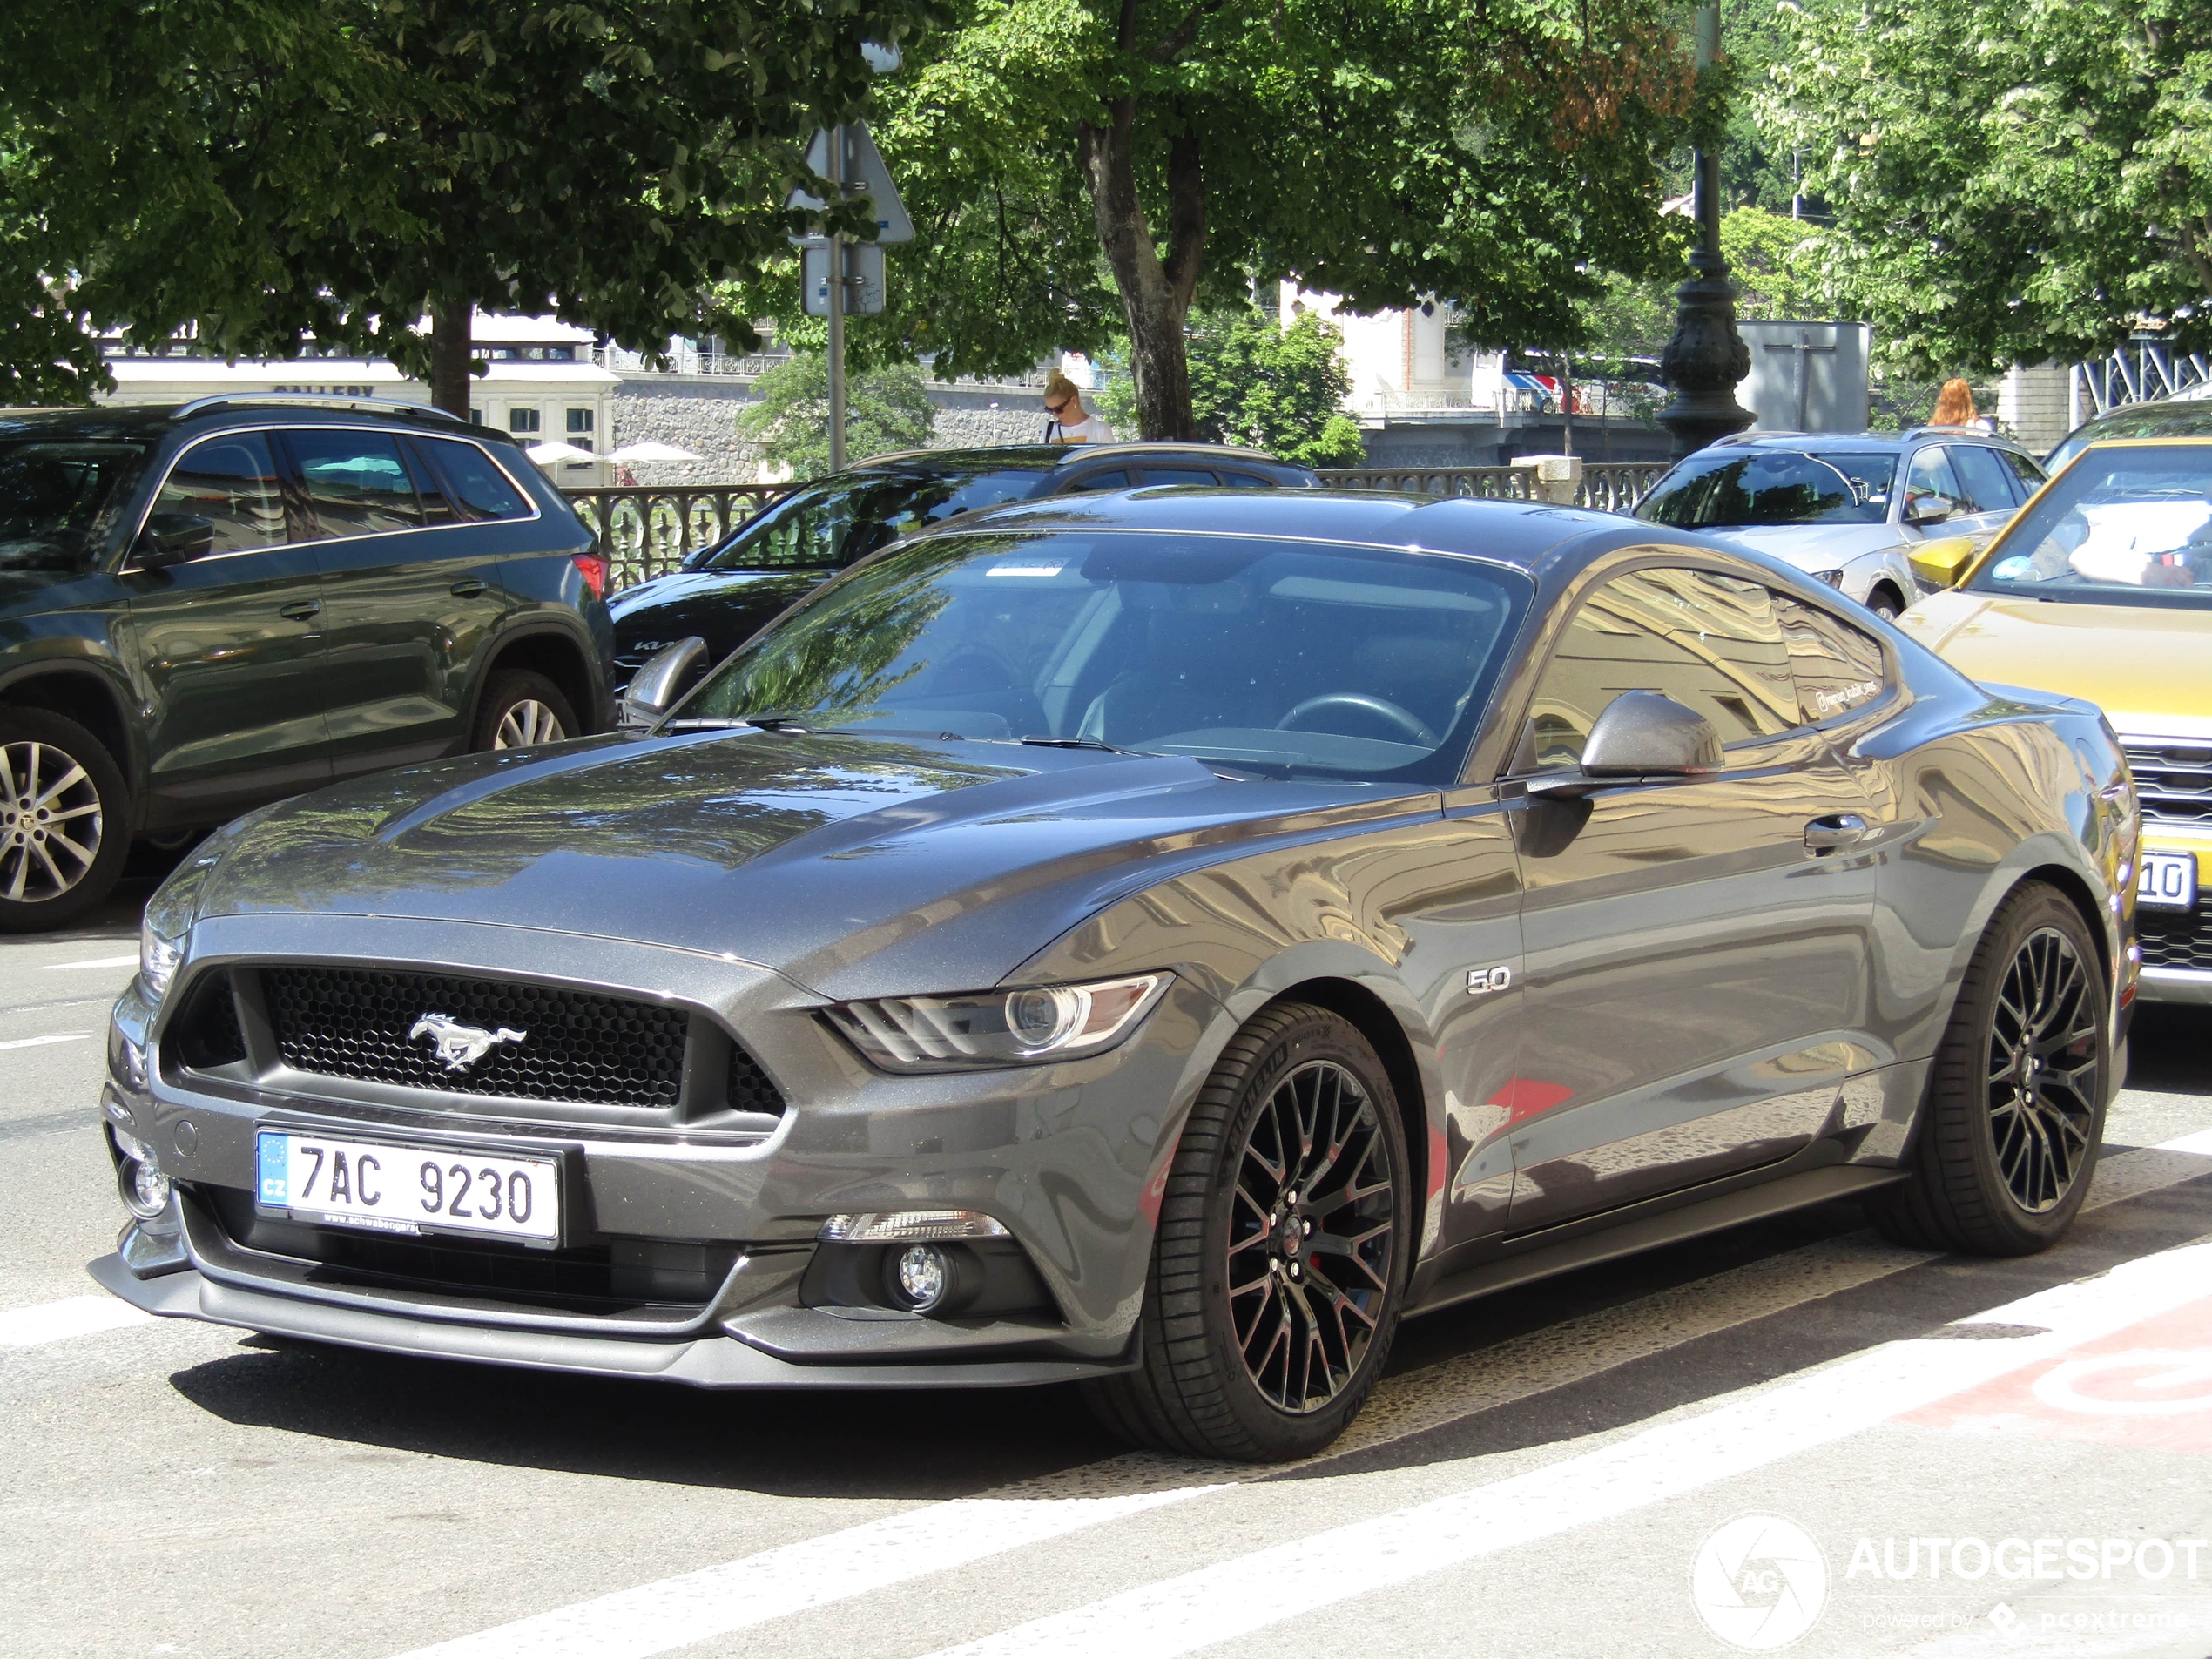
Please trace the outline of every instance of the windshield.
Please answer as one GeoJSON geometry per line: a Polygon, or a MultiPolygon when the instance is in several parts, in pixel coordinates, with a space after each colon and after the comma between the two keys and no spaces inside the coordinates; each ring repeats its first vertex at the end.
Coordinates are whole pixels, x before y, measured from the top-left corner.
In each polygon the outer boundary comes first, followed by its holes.
{"type": "Polygon", "coordinates": [[[2212,398],[2175,398],[2116,408],[2079,427],[2050,452],[2044,461],[2045,470],[2054,474],[2093,442],[2135,438],[2185,437],[2212,437],[2212,398]]]}
{"type": "Polygon", "coordinates": [[[124,498],[127,482],[137,473],[143,446],[121,442],[32,439],[0,442],[0,570],[72,572],[88,569],[95,556],[106,512],[124,498]]]}
{"type": "Polygon", "coordinates": [[[1825,523],[1880,523],[1886,520],[1896,467],[1896,455],[1878,453],[1808,453],[1782,450],[1730,451],[1689,457],[1669,472],[1638,507],[1635,516],[1646,521],[1684,528],[1825,523]]]}
{"type": "Polygon", "coordinates": [[[1448,781],[1455,772],[1532,587],[1520,574],[1453,556],[1240,538],[1148,533],[1062,531],[937,537],[894,552],[829,588],[736,654],[674,712],[670,730],[759,718],[804,728],[1005,740],[1037,739],[1183,755],[1262,775],[1448,781]]]}
{"type": "Polygon", "coordinates": [[[838,567],[851,563],[899,537],[962,512],[1025,498],[1035,489],[1041,475],[1033,469],[846,479],[799,491],[768,508],[698,561],[693,568],[736,570],[838,567]]]}
{"type": "Polygon", "coordinates": [[[2081,454],[2012,525],[1968,583],[1970,590],[2102,603],[2191,606],[2212,604],[2212,443],[2095,447],[2081,454]]]}

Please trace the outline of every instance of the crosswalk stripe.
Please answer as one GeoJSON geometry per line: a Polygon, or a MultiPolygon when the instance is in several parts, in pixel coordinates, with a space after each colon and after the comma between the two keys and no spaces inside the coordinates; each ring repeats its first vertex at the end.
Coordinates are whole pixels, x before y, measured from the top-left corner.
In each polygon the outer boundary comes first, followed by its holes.
{"type": "Polygon", "coordinates": [[[152,1321],[153,1317],[113,1297],[103,1294],[84,1296],[0,1312],[0,1348],[26,1348],[59,1340],[152,1321]]]}
{"type": "Polygon", "coordinates": [[[134,954],[41,965],[42,971],[58,971],[105,969],[138,966],[140,960],[138,954],[134,954]]]}
{"type": "Polygon", "coordinates": [[[1163,1659],[1226,1642],[1316,1610],[1683,1495],[1866,1431],[1908,1411],[2206,1296],[2212,1244],[2199,1244],[2134,1260],[2098,1277],[2041,1291],[1959,1324],[2033,1327],[2038,1333],[1970,1342],[1919,1339],[1900,1342],[1739,1395],[1730,1402],[1521,1474],[1265,1549],[1026,1623],[930,1656],[928,1659],[1163,1659]]]}
{"type": "MultiPolygon", "coordinates": [[[[1897,1248],[1861,1233],[1821,1242],[1536,1331],[1453,1359],[1386,1379],[1344,1436],[1312,1464],[1318,1465],[1542,1393],[1790,1308],[1868,1284],[1933,1259],[1934,1254],[1897,1248]]],[[[408,1659],[532,1659],[604,1651],[637,1659],[763,1622],[752,1577],[774,1550],[543,1614],[401,1656],[408,1659]],[[662,1624],[642,1617],[668,1596],[680,1602],[680,1615],[662,1624]]],[[[926,1507],[900,1518],[934,1534],[935,1517],[961,1504],[1006,1502],[1026,1513],[1101,1492],[1144,1497],[1146,1508],[1177,1502],[1251,1479],[1249,1467],[1135,1453],[1004,1487],[977,1498],[926,1507]]],[[[2088,1208],[2121,1200],[2208,1172],[2190,1159],[2160,1156],[2191,1149],[2185,1140],[2116,1155],[2100,1169],[2088,1208]]],[[[871,1554],[880,1523],[869,1523],[808,1541],[808,1568],[826,1586],[855,1586],[804,1604],[819,1607],[873,1587],[864,1575],[847,1578],[840,1565],[845,1548],[871,1554]]],[[[1044,1538],[1015,1527],[996,1550],[981,1549],[950,1565],[966,1565],[1044,1538]]],[[[914,1577],[947,1569],[929,1565],[914,1577]]]]}
{"type": "Polygon", "coordinates": [[[952,1569],[1029,1544],[1056,1538],[1218,1488],[1197,1487],[1104,1498],[1030,1501],[979,1499],[950,1501],[663,1581],[414,1651],[403,1659],[637,1659],[952,1569]]]}
{"type": "Polygon", "coordinates": [[[91,1034],[50,1034],[29,1038],[0,1041],[0,1051],[26,1049],[64,1042],[86,1040],[91,1034]]]}

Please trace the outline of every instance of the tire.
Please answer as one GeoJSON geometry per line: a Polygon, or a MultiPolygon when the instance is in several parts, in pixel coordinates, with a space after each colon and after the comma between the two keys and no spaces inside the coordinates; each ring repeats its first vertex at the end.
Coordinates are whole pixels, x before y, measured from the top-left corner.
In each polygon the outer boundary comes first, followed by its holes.
{"type": "Polygon", "coordinates": [[[1876,587],[1870,594],[1867,602],[1868,608],[1878,617],[1886,621],[1895,622],[1905,608],[1904,602],[1886,585],[1876,587]]]}
{"type": "Polygon", "coordinates": [[[130,813],[126,786],[117,763],[93,733],[71,719],[42,710],[0,707],[0,934],[67,926],[105,900],[115,887],[130,850],[130,813]]]}
{"type": "Polygon", "coordinates": [[[1905,1182],[1869,1204],[1871,1217],[1887,1238],[1911,1247],[2000,1257],[2033,1254],[2057,1242],[2074,1221],[2093,1179],[2109,1090],[2111,984],[2088,927],[2078,910],[2051,886],[2030,881],[2007,897],[1974,953],[1932,1067],[1905,1182]]]}
{"type": "Polygon", "coordinates": [[[550,679],[534,671],[512,670],[493,675],[480,703],[470,747],[479,752],[561,741],[583,734],[572,706],[563,693],[550,679]]]}
{"type": "Polygon", "coordinates": [[[1416,1221],[1403,1128],[1387,1074],[1366,1039],[1339,1015],[1293,1002],[1265,1009],[1235,1036],[1198,1096],[1169,1169],[1140,1318],[1142,1366],[1085,1386],[1086,1399],[1108,1430],[1136,1445],[1172,1453],[1255,1462],[1295,1460],[1326,1447],[1360,1409],[1385,1364],[1399,1316],[1416,1221]],[[1277,1136],[1300,1125],[1315,1145],[1285,1160],[1277,1136]],[[1333,1123],[1334,1155],[1326,1150],[1324,1126],[1333,1123]]]}

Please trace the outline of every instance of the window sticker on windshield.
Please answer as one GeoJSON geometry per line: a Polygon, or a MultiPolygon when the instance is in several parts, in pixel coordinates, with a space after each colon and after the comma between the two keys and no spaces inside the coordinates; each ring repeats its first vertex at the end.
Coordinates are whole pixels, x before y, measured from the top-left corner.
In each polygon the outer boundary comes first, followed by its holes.
{"type": "Polygon", "coordinates": [[[1037,563],[1018,563],[993,566],[985,574],[991,577],[1051,577],[1058,576],[1065,567],[1062,563],[1041,564],[1037,563]]]}

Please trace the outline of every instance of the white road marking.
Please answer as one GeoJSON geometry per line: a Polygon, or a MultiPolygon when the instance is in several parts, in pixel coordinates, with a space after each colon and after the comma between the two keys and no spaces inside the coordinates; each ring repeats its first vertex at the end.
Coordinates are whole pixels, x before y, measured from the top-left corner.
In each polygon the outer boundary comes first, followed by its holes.
{"type": "Polygon", "coordinates": [[[1035,1501],[974,1499],[940,1503],[578,1604],[414,1651],[403,1659],[639,1659],[972,1563],[986,1558],[1217,1489],[1210,1487],[1116,1497],[1035,1501]]]}
{"type": "Polygon", "coordinates": [[[1743,1393],[1727,1404],[1522,1474],[1271,1548],[1038,1620],[930,1656],[930,1659],[1110,1659],[1181,1655],[1242,1637],[1299,1615],[1681,1496],[1878,1426],[1899,1414],[2206,1296],[2212,1244],[2199,1244],[2134,1260],[2099,1277],[2055,1287],[1958,1323],[2039,1327],[2040,1334],[1976,1342],[1910,1339],[1743,1393]]]}
{"type": "Polygon", "coordinates": [[[108,1294],[83,1296],[0,1312],[0,1348],[27,1348],[59,1340],[152,1321],[153,1317],[108,1294]]]}
{"type": "Polygon", "coordinates": [[[13,1050],[88,1039],[91,1034],[53,1034],[21,1039],[0,1041],[0,1050],[13,1050]]]}
{"type": "MultiPolygon", "coordinates": [[[[1860,1233],[1821,1242],[1592,1314],[1577,1317],[1459,1358],[1386,1379],[1365,1411],[1317,1464],[1556,1388],[1724,1330],[1874,1281],[1936,1258],[1933,1253],[1898,1249],[1860,1233]]],[[[772,1552],[642,1586],[402,1656],[410,1659],[546,1659],[603,1651],[638,1659],[784,1615],[754,1616],[762,1604],[748,1590],[757,1564],[784,1553],[772,1552]],[[665,1627],[645,1617],[666,1600],[683,1603],[665,1627]]],[[[1004,1487],[986,1497],[927,1507],[895,1519],[934,1535],[934,1519],[958,1507],[998,1502],[1043,1516],[1059,1504],[1121,1501],[1142,1494],[1148,1507],[1182,1501],[1249,1480],[1245,1467],[1138,1453],[1004,1487]]],[[[2117,1155],[2101,1167],[2087,1209],[2138,1195],[2206,1172],[2161,1154],[2191,1150],[2209,1134],[2117,1155]]],[[[842,1582],[840,1553],[847,1545],[867,1553],[885,1521],[809,1540],[805,1571],[842,1582]]],[[[981,1549],[949,1565],[963,1565],[1033,1541],[1018,1526],[997,1549],[981,1549]]],[[[854,1588],[803,1604],[814,1607],[877,1587],[863,1581],[854,1588]]],[[[946,1570],[928,1564],[914,1575],[946,1570]]]]}
{"type": "Polygon", "coordinates": [[[77,961],[39,965],[42,971],[60,971],[104,969],[139,966],[140,958],[137,954],[85,960],[77,961]]]}

